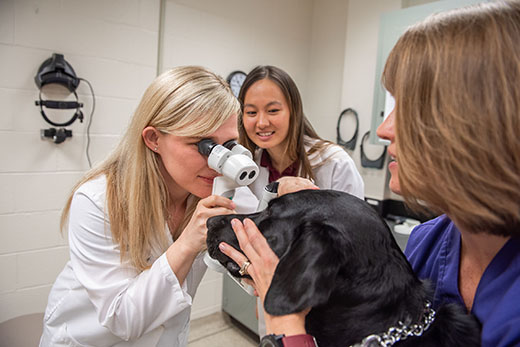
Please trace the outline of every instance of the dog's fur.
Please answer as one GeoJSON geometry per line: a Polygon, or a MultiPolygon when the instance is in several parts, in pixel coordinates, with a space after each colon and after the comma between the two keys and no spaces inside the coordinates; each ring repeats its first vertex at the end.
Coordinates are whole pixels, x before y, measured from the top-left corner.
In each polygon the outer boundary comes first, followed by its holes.
{"type": "MultiPolygon", "coordinates": [[[[212,217],[207,222],[208,230],[207,243],[209,255],[224,265],[235,277],[240,277],[237,264],[218,250],[218,244],[223,241],[240,250],[238,242],[230,225],[231,218],[243,220],[246,216],[254,221],[280,260],[264,302],[265,310],[272,315],[283,315],[301,311],[306,308],[313,307],[306,319],[306,330],[317,338],[318,346],[348,346],[359,342],[368,335],[385,332],[400,321],[414,324],[421,321],[425,303],[430,296],[426,287],[414,274],[410,265],[396,243],[387,225],[371,206],[362,200],[346,193],[329,190],[305,190],[280,197],[271,201],[265,211],[248,215],[231,215],[212,217]]],[[[399,346],[479,346],[480,330],[477,322],[455,305],[445,305],[438,309],[434,323],[421,337],[411,337],[398,343],[399,346]]]]}

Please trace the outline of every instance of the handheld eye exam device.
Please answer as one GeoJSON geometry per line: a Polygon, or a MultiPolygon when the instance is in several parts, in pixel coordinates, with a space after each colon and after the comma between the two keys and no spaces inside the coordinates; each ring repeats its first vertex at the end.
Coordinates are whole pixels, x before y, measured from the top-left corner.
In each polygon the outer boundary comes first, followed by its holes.
{"type": "Polygon", "coordinates": [[[223,175],[215,178],[213,184],[213,189],[212,194],[227,197],[232,199],[236,188],[251,184],[258,176],[259,168],[252,159],[252,155],[246,148],[239,144],[234,140],[227,141],[222,145],[217,144],[210,139],[203,139],[198,144],[198,149],[200,153],[208,157],[208,166],[223,175]]]}
{"type": "MultiPolygon", "coordinates": [[[[223,175],[215,178],[213,183],[212,194],[226,197],[232,199],[235,193],[235,189],[241,186],[245,186],[251,184],[258,176],[259,168],[253,160],[251,152],[234,140],[227,141],[222,145],[216,144],[212,139],[203,139],[198,144],[198,149],[200,153],[208,157],[208,166],[223,175]]],[[[230,274],[219,262],[210,257],[206,250],[203,259],[208,268],[221,273],[226,273],[243,289],[250,295],[254,296],[254,288],[246,283],[230,274]]]]}

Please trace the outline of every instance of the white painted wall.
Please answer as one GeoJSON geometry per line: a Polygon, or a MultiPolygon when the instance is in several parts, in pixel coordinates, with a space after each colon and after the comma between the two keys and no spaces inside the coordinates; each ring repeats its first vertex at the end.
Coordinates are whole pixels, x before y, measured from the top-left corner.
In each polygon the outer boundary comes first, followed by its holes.
{"type": "MultiPolygon", "coordinates": [[[[386,167],[382,170],[360,167],[360,147],[361,138],[366,131],[370,130],[372,113],[374,87],[376,80],[375,74],[378,42],[379,22],[381,14],[401,8],[401,0],[349,0],[343,81],[343,86],[341,96],[341,109],[352,108],[359,113],[359,132],[356,147],[352,155],[365,183],[365,193],[366,197],[382,200],[386,198],[385,191],[387,185],[388,173],[386,167]]],[[[374,148],[376,155],[366,154],[375,159],[379,149],[374,148]]]]}
{"type": "Polygon", "coordinates": [[[307,83],[303,97],[305,113],[320,136],[331,141],[336,142],[336,121],[342,109],[340,105],[342,90],[344,67],[347,20],[348,12],[348,1],[340,0],[314,1],[312,23],[311,44],[307,83]]]}
{"type": "Polygon", "coordinates": [[[198,64],[206,66],[224,77],[234,70],[241,70],[247,73],[257,65],[268,64],[278,66],[286,70],[295,80],[299,87],[303,89],[308,76],[312,10],[313,0],[264,0],[260,2],[251,0],[167,0],[163,60],[163,70],[176,65],[198,64]]]}

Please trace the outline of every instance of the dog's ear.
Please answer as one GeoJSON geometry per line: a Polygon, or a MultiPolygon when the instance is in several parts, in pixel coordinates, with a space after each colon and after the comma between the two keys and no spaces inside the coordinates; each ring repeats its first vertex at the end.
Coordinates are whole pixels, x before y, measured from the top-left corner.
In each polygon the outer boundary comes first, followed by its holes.
{"type": "Polygon", "coordinates": [[[299,234],[289,247],[286,253],[282,255],[265,298],[264,305],[267,313],[275,315],[284,315],[302,311],[307,308],[316,306],[325,303],[328,299],[334,285],[339,268],[345,256],[341,249],[346,240],[340,240],[340,233],[333,227],[317,223],[304,223],[295,234],[299,234]]]}

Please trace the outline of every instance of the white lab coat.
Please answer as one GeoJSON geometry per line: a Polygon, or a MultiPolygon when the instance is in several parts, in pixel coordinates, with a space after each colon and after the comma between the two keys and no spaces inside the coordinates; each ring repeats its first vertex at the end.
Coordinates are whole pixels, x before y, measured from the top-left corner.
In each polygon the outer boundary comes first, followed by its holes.
{"type": "MultiPolygon", "coordinates": [[[[322,152],[314,153],[309,159],[312,167],[316,167],[312,171],[315,177],[314,183],[319,187],[323,189],[332,189],[347,192],[364,200],[364,182],[356,167],[354,162],[347,152],[337,145],[331,145],[322,152]]],[[[258,199],[262,198],[264,188],[269,182],[269,170],[265,167],[261,167],[260,162],[263,149],[256,149],[254,158],[259,168],[259,176],[249,187],[253,193],[258,199]]],[[[306,140],[305,150],[307,151],[318,141],[307,137],[306,140]]]]}
{"type": "MultiPolygon", "coordinates": [[[[58,277],[51,290],[44,318],[43,334],[40,343],[40,347],[55,346],[115,346],[119,347],[182,346],[187,345],[192,298],[206,270],[206,266],[201,256],[197,257],[185,281],[180,285],[162,250],[152,250],[151,259],[153,263],[151,268],[139,273],[127,262],[121,264],[119,245],[113,242],[108,217],[105,212],[106,177],[103,176],[85,183],[75,192],[70,209],[69,228],[70,260],[58,277]]],[[[169,241],[173,242],[168,231],[169,241]]]]}
{"type": "MultiPolygon", "coordinates": [[[[322,152],[314,153],[309,159],[310,163],[313,168],[312,171],[315,178],[314,183],[322,189],[332,189],[349,193],[361,199],[364,199],[364,183],[352,159],[344,149],[337,145],[331,145],[322,152]]],[[[269,177],[269,171],[266,167],[262,167],[260,163],[263,149],[258,149],[255,153],[255,161],[259,167],[259,177],[249,186],[252,192],[256,195],[258,199],[261,199],[265,187],[268,183],[269,177]]],[[[265,321],[261,301],[257,298],[258,324],[258,333],[261,338],[266,333],[265,321]]],[[[305,148],[306,152],[319,140],[311,139],[307,136],[305,148]]]]}

